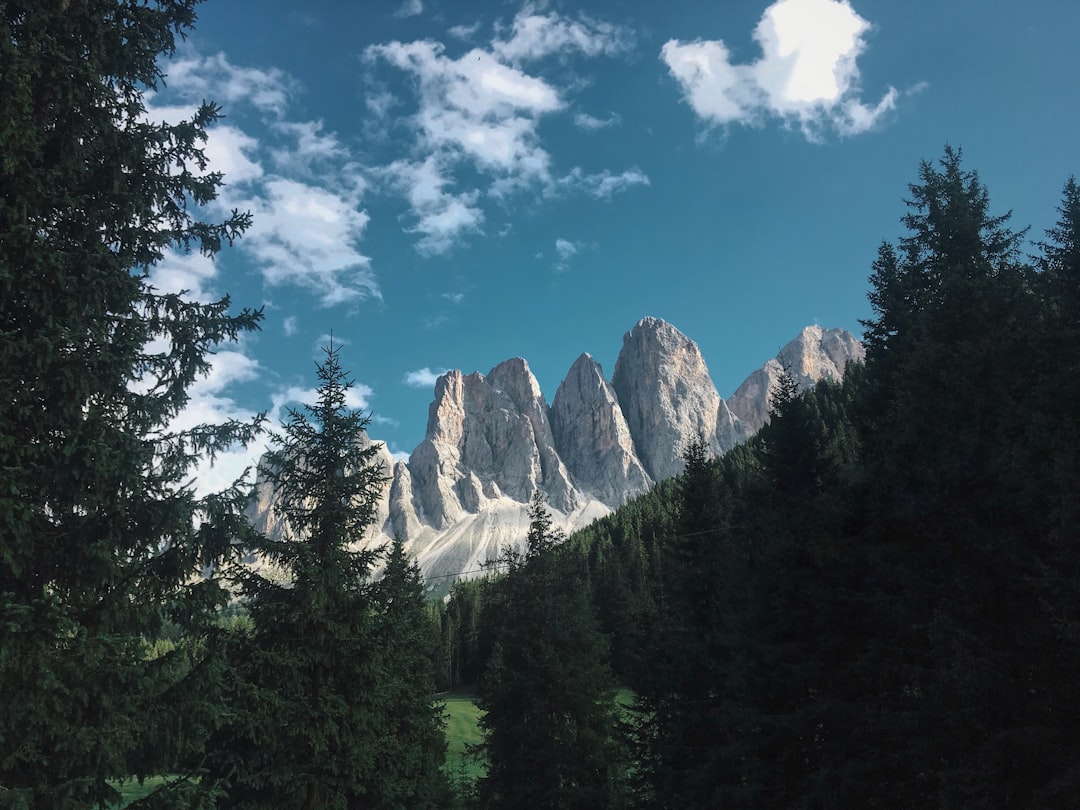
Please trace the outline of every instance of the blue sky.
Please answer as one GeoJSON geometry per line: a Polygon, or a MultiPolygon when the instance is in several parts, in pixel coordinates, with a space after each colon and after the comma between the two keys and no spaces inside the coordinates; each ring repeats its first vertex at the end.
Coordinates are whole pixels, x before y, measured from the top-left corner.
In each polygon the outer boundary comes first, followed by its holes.
{"type": "MultiPolygon", "coordinates": [[[[176,118],[204,97],[218,101],[227,117],[212,130],[206,153],[227,179],[219,205],[251,210],[256,224],[243,240],[213,261],[171,254],[152,271],[155,285],[208,299],[228,292],[238,305],[267,307],[263,331],[219,352],[211,375],[197,385],[180,425],[280,409],[311,396],[318,348],[332,328],[357,385],[354,403],[375,416],[371,434],[405,455],[423,438],[434,375],[449,368],[485,372],[508,356],[525,356],[549,399],[576,356],[587,350],[611,375],[623,333],[646,314],[666,319],[699,343],[722,397],[808,323],[852,329],[868,314],[866,280],[879,242],[899,236],[904,196],[921,160],[938,158],[947,142],[958,146],[989,188],[994,212],[1012,209],[1016,226],[1031,225],[1035,239],[1054,222],[1063,182],[1080,168],[1079,4],[1072,0],[892,0],[827,0],[528,3],[428,0],[360,3],[208,0],[193,33],[164,68],[168,85],[148,99],[151,117],[176,118]]],[[[252,453],[237,451],[204,478],[203,487],[217,486],[240,469],[252,453]]]]}

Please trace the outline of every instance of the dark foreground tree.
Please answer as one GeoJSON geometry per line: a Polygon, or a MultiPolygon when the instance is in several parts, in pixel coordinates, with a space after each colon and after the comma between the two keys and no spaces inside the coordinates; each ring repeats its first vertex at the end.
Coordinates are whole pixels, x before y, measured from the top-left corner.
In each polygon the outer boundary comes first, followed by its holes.
{"type": "Polygon", "coordinates": [[[376,759],[377,780],[368,806],[391,808],[402,807],[439,810],[450,805],[448,778],[443,770],[446,754],[443,707],[434,697],[436,686],[434,662],[440,640],[437,626],[431,618],[418,565],[408,557],[403,542],[396,538],[390,548],[383,575],[376,585],[377,654],[381,663],[381,683],[378,690],[384,695],[381,731],[382,748],[376,759]]]}
{"type": "Polygon", "coordinates": [[[481,719],[488,770],[479,787],[483,806],[498,808],[600,808],[613,806],[619,799],[622,774],[614,740],[615,718],[614,692],[608,670],[606,645],[589,606],[585,584],[567,566],[560,566],[555,547],[563,538],[553,526],[541,494],[535,494],[529,509],[531,522],[524,558],[508,554],[509,570],[498,585],[503,589],[501,626],[492,658],[477,694],[477,705],[487,713],[481,719]]]}
{"type": "Polygon", "coordinates": [[[352,384],[339,364],[338,349],[331,344],[318,368],[319,386],[316,404],[290,411],[277,447],[259,467],[283,523],[282,537],[258,537],[251,546],[265,568],[238,568],[237,576],[252,619],[249,632],[223,636],[237,680],[231,699],[231,721],[214,740],[210,770],[226,792],[218,806],[233,808],[331,808],[434,807],[438,802],[439,777],[432,770],[440,719],[432,704],[431,676],[416,659],[415,646],[423,643],[412,623],[427,627],[427,617],[417,610],[418,580],[399,549],[391,556],[387,579],[375,584],[371,574],[384,549],[356,548],[374,522],[376,506],[388,478],[364,430],[370,419],[346,406],[346,394],[352,384]]]}
{"type": "MultiPolygon", "coordinates": [[[[142,94],[160,81],[159,60],[193,24],[195,0],[47,2],[11,0],[0,5],[0,361],[0,717],[0,806],[33,808],[99,807],[117,799],[106,779],[171,771],[180,757],[198,746],[215,718],[202,667],[189,667],[180,652],[152,656],[144,639],[155,637],[166,618],[192,629],[222,598],[216,582],[197,580],[196,572],[225,553],[236,527],[238,492],[198,500],[187,481],[199,457],[253,435],[256,426],[235,424],[174,435],[167,426],[185,404],[189,385],[208,370],[207,353],[217,344],[257,327],[260,312],[231,313],[228,299],[205,305],[153,292],[147,270],[168,248],[195,248],[211,256],[243,230],[249,219],[235,214],[219,225],[198,221],[198,207],[213,199],[222,177],[206,172],[200,144],[218,109],[204,103],[191,121],[173,125],[146,122],[142,94]]],[[[182,785],[167,794],[188,807],[182,785]]]]}

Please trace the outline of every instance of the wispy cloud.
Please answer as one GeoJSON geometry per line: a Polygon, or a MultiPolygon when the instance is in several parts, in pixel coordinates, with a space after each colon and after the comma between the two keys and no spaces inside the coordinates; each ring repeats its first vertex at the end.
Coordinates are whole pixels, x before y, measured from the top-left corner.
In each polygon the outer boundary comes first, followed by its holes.
{"type": "MultiPolygon", "coordinates": [[[[602,198],[640,183],[611,181],[611,172],[588,176],[578,167],[561,177],[539,131],[543,118],[567,111],[570,86],[559,86],[531,66],[547,58],[617,56],[631,48],[635,39],[630,29],[580,15],[574,19],[527,4],[508,24],[497,25],[489,42],[454,56],[443,43],[430,40],[388,42],[367,47],[365,57],[372,69],[384,63],[414,78],[416,110],[408,119],[415,137],[402,156],[380,171],[385,182],[409,201],[411,214],[405,230],[417,234],[417,250],[425,256],[446,253],[470,235],[483,233],[485,200],[497,200],[504,206],[512,195],[533,191],[548,195],[575,188],[602,198]]],[[[457,36],[474,36],[476,28],[456,30],[457,36]]],[[[588,127],[592,121],[582,118],[582,126],[588,127]]]]}
{"type": "Polygon", "coordinates": [[[481,24],[478,20],[471,25],[458,25],[450,27],[447,32],[451,37],[462,40],[467,41],[471,40],[479,30],[481,24]]]}
{"type": "Polygon", "coordinates": [[[427,367],[408,372],[404,375],[403,382],[407,386],[415,388],[432,388],[441,374],[445,373],[446,369],[442,369],[434,371],[427,367]]]}
{"type": "Polygon", "coordinates": [[[167,69],[167,87],[197,99],[212,98],[220,104],[230,106],[241,103],[251,104],[261,111],[283,116],[291,98],[299,92],[299,85],[283,71],[276,68],[262,69],[238,66],[231,63],[223,52],[206,57],[189,50],[169,63],[167,69]]]}
{"type": "Polygon", "coordinates": [[[578,112],[574,117],[574,124],[579,128],[588,131],[594,131],[617,125],[622,120],[618,114],[613,112],[605,119],[598,118],[586,113],[578,112]]]}
{"type": "Polygon", "coordinates": [[[602,21],[595,20],[583,15],[577,20],[571,20],[556,13],[540,14],[535,4],[528,3],[514,19],[507,37],[499,37],[493,43],[493,51],[500,58],[511,63],[540,59],[553,54],[564,54],[577,51],[587,56],[613,55],[630,50],[635,42],[632,32],[627,28],[602,21]]]}
{"type": "Polygon", "coordinates": [[[614,194],[624,191],[634,186],[649,186],[650,181],[647,175],[636,167],[614,175],[607,170],[592,174],[586,174],[580,168],[576,168],[563,177],[559,178],[549,193],[581,192],[602,200],[610,200],[614,194]]]}
{"type": "Polygon", "coordinates": [[[292,105],[302,92],[299,84],[281,70],[235,66],[224,53],[205,57],[189,48],[165,67],[167,93],[151,96],[148,117],[178,119],[204,98],[213,98],[228,107],[231,120],[210,127],[205,149],[210,171],[221,171],[226,178],[216,204],[223,210],[235,209],[252,211],[253,223],[238,248],[252,258],[268,286],[292,285],[309,289],[324,307],[381,297],[370,259],[359,248],[369,220],[361,200],[367,187],[356,160],[334,133],[324,131],[322,122],[291,118],[292,105]],[[237,123],[253,112],[261,124],[261,139],[237,123]]]}
{"type": "Polygon", "coordinates": [[[283,321],[282,326],[282,330],[285,336],[290,337],[296,334],[298,330],[297,316],[288,316],[283,321]]]}
{"type": "Polygon", "coordinates": [[[401,6],[395,11],[393,16],[397,18],[405,18],[417,16],[423,13],[424,8],[422,0],[404,0],[401,6]]]}
{"type": "MultiPolygon", "coordinates": [[[[318,388],[305,388],[298,386],[290,386],[278,390],[272,394],[271,399],[273,405],[268,417],[272,426],[276,429],[286,415],[288,407],[309,406],[316,404],[319,394],[318,388]]],[[[346,408],[367,412],[370,408],[370,400],[373,395],[373,391],[369,386],[359,383],[354,383],[352,387],[347,390],[345,397],[346,408]]]]}
{"type": "Polygon", "coordinates": [[[877,126],[896,106],[898,92],[891,87],[876,104],[865,104],[860,98],[860,74],[855,60],[864,52],[871,24],[857,14],[847,0],[778,0],[766,9],[753,34],[763,53],[756,62],[736,65],[722,40],[667,41],[659,54],[680,86],[685,100],[708,125],[757,124],[769,116],[798,125],[808,140],[819,141],[828,130],[845,136],[863,133],[877,126]]]}
{"type": "Polygon", "coordinates": [[[448,292],[440,294],[440,297],[449,301],[453,304],[459,304],[464,298],[464,294],[459,292],[448,292]]]}
{"type": "Polygon", "coordinates": [[[574,242],[559,237],[555,242],[555,248],[557,260],[555,268],[560,271],[564,271],[569,268],[569,260],[579,253],[579,248],[574,242]]]}

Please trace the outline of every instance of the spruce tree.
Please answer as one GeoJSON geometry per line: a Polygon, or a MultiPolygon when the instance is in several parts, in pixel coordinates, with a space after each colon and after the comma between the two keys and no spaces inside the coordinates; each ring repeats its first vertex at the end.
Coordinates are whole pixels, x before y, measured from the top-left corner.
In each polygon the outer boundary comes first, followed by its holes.
{"type": "Polygon", "coordinates": [[[339,363],[339,348],[331,343],[317,369],[319,384],[316,403],[290,410],[281,434],[259,468],[272,492],[276,509],[283,520],[283,536],[254,538],[251,549],[264,566],[237,568],[236,577],[251,618],[251,631],[226,638],[228,656],[237,675],[230,723],[218,734],[211,751],[211,774],[221,782],[226,796],[218,806],[232,808],[304,808],[378,807],[384,780],[385,753],[390,689],[382,673],[379,618],[371,571],[383,553],[381,548],[356,547],[371,526],[387,477],[377,460],[378,446],[368,442],[364,429],[370,418],[346,406],[346,395],[352,384],[339,363]]]}
{"type": "Polygon", "coordinates": [[[608,669],[606,645],[589,606],[580,574],[560,565],[555,550],[564,537],[554,526],[539,492],[529,506],[530,525],[524,556],[506,555],[509,571],[498,584],[503,591],[502,614],[495,650],[477,694],[477,704],[485,713],[481,719],[488,770],[479,787],[482,805],[497,808],[600,808],[612,806],[620,795],[621,771],[614,740],[615,712],[614,693],[608,669]]]}
{"type": "MultiPolygon", "coordinates": [[[[200,221],[200,208],[213,199],[222,177],[207,171],[201,145],[219,109],[204,103],[189,122],[154,124],[144,118],[143,94],[162,80],[160,64],[195,21],[195,0],[48,2],[12,0],[0,8],[0,382],[0,652],[0,806],[51,809],[107,806],[118,796],[107,780],[171,771],[217,721],[207,668],[186,664],[183,651],[151,655],[149,643],[168,619],[191,631],[223,597],[219,586],[196,575],[224,555],[239,530],[239,491],[197,498],[188,479],[197,459],[253,435],[257,426],[233,424],[175,434],[167,426],[186,404],[189,385],[208,370],[208,355],[215,345],[257,327],[260,312],[232,313],[228,297],[208,305],[157,292],[148,284],[148,269],[170,249],[197,249],[210,257],[244,230],[249,217],[235,213],[220,223],[200,221]]],[[[167,795],[187,807],[183,782],[167,795]]]]}
{"type": "Polygon", "coordinates": [[[425,598],[423,582],[417,562],[408,558],[401,539],[395,539],[390,548],[383,574],[375,589],[377,640],[376,653],[381,663],[381,683],[378,688],[384,694],[381,749],[376,758],[377,780],[366,798],[368,807],[386,809],[401,807],[437,810],[449,806],[449,783],[444,770],[446,745],[443,706],[436,700],[434,663],[440,641],[438,627],[432,620],[425,598]]]}

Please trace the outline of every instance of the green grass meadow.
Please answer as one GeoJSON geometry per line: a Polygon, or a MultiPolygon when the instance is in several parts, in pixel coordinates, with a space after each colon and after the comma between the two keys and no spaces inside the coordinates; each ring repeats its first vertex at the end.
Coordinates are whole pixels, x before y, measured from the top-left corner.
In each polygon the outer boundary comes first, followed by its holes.
{"type": "MultiPolygon", "coordinates": [[[[468,755],[468,746],[480,743],[482,738],[478,722],[481,713],[475,704],[471,693],[450,693],[443,697],[446,715],[446,727],[445,732],[447,741],[446,770],[453,782],[463,778],[471,782],[485,773],[484,765],[477,757],[468,755]]],[[[164,777],[149,778],[141,785],[134,780],[117,785],[122,797],[121,808],[147,795],[166,781],[164,777]]],[[[629,689],[619,689],[615,699],[623,708],[632,705],[634,695],[629,689]]]]}
{"type": "Polygon", "coordinates": [[[467,746],[478,744],[482,738],[478,723],[480,711],[476,706],[471,695],[464,693],[453,693],[445,696],[447,749],[446,768],[452,779],[457,779],[462,776],[471,780],[485,774],[485,769],[476,757],[468,757],[467,746]]]}

